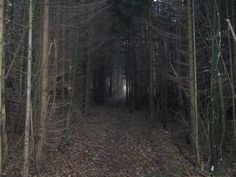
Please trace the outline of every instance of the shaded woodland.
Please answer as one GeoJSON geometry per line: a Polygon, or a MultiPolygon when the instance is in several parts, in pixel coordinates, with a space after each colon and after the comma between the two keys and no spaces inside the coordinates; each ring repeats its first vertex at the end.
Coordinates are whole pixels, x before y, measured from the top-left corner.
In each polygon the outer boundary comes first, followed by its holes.
{"type": "Polygon", "coordinates": [[[236,0],[230,0],[35,0],[0,0],[0,176],[15,177],[19,176],[80,177],[145,177],[223,176],[230,177],[236,176],[236,24],[236,0]]]}

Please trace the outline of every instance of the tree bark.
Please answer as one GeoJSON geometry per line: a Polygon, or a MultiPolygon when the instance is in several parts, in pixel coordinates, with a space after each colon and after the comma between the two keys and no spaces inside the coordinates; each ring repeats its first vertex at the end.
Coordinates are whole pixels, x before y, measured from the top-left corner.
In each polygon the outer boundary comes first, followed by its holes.
{"type": "Polygon", "coordinates": [[[149,68],[150,72],[149,79],[149,103],[150,119],[153,120],[154,120],[154,82],[153,69],[154,65],[153,52],[153,43],[152,26],[152,0],[150,0],[149,13],[148,33],[149,37],[149,68]]]}
{"type": "Polygon", "coordinates": [[[189,95],[190,111],[191,131],[193,149],[194,149],[197,159],[198,165],[200,162],[199,145],[198,124],[198,112],[197,93],[197,69],[196,56],[195,27],[194,5],[194,0],[188,0],[187,3],[188,24],[188,42],[189,62],[189,95]]]}
{"type": "Polygon", "coordinates": [[[5,100],[5,70],[4,51],[4,16],[5,0],[0,0],[0,176],[2,173],[2,168],[5,163],[6,163],[7,159],[8,146],[7,142],[6,125],[6,119],[5,100]]]}
{"type": "Polygon", "coordinates": [[[222,139],[223,141],[224,136],[222,132],[224,131],[224,127],[223,123],[224,119],[224,105],[223,101],[224,101],[222,88],[221,87],[221,74],[219,70],[219,62],[221,55],[221,34],[220,17],[219,4],[220,4],[218,0],[215,0],[213,6],[213,22],[212,51],[211,74],[211,85],[210,108],[210,116],[209,114],[210,120],[209,124],[210,126],[210,135],[211,165],[211,171],[216,173],[219,169],[220,159],[222,154],[221,153],[222,139]]]}
{"type": "Polygon", "coordinates": [[[41,77],[41,81],[40,79],[41,85],[40,108],[39,117],[39,122],[38,141],[36,147],[36,153],[35,158],[37,165],[41,168],[43,164],[45,158],[46,150],[46,138],[47,126],[48,106],[48,71],[49,43],[49,0],[44,0],[44,5],[43,24],[43,28],[42,45],[41,72],[42,70],[41,77]]]}
{"type": "Polygon", "coordinates": [[[29,160],[30,152],[29,154],[30,148],[30,134],[31,114],[32,109],[31,111],[32,105],[31,107],[32,102],[31,98],[32,84],[31,77],[32,79],[32,28],[33,10],[33,1],[31,0],[29,2],[29,25],[28,44],[28,55],[27,81],[27,85],[26,104],[26,110],[25,129],[25,136],[24,155],[24,166],[23,177],[28,177],[29,173],[30,163],[30,158],[29,160]]]}

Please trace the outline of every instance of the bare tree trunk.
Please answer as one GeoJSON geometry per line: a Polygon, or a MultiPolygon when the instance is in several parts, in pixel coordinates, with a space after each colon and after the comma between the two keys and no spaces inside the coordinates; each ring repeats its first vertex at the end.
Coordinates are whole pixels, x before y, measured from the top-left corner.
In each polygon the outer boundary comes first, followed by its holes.
{"type": "MultiPolygon", "coordinates": [[[[85,114],[88,115],[89,115],[90,109],[90,100],[91,84],[91,58],[90,51],[88,51],[87,65],[86,78],[86,98],[85,103],[86,101],[85,106],[85,114]]],[[[88,50],[90,50],[89,47],[88,50]]]]}
{"type": "MultiPolygon", "coordinates": [[[[85,114],[88,115],[89,115],[90,111],[90,103],[91,89],[92,73],[91,65],[92,63],[91,53],[90,49],[91,43],[92,40],[91,40],[93,33],[93,27],[91,23],[89,26],[88,33],[87,38],[88,36],[87,43],[88,41],[87,56],[88,57],[87,60],[86,81],[86,91],[85,108],[85,114]]],[[[90,17],[93,17],[94,13],[92,9],[92,11],[90,17]]]]}
{"type": "MultiPolygon", "coordinates": [[[[234,40],[233,47],[232,66],[231,64],[232,68],[231,67],[232,71],[231,76],[232,74],[232,80],[234,95],[232,99],[233,99],[233,121],[234,127],[233,125],[234,129],[234,143],[236,147],[236,110],[235,106],[236,102],[236,94],[235,96],[236,88],[236,38],[235,29],[234,30],[232,26],[232,29],[231,29],[234,40]]],[[[233,0],[232,11],[232,18],[233,24],[231,26],[233,25],[235,27],[235,14],[234,16],[235,12],[235,6],[236,2],[234,1],[233,0]]]]}
{"type": "Polygon", "coordinates": [[[210,108],[210,113],[209,111],[210,120],[209,124],[210,130],[209,129],[210,144],[211,156],[210,154],[211,160],[211,171],[216,173],[219,169],[220,161],[222,154],[221,149],[222,151],[222,145],[224,137],[224,103],[223,93],[221,84],[221,74],[219,70],[219,63],[221,55],[221,29],[219,3],[220,5],[219,0],[214,1],[213,10],[213,31],[212,38],[215,40],[212,40],[212,51],[211,74],[211,85],[210,108]]]}
{"type": "Polygon", "coordinates": [[[153,52],[153,45],[152,26],[152,0],[148,3],[150,3],[149,10],[149,24],[148,28],[149,32],[148,30],[149,36],[149,63],[150,61],[149,66],[150,71],[149,82],[149,87],[150,91],[149,96],[149,103],[150,115],[150,119],[153,120],[154,118],[154,82],[153,69],[154,65],[153,52]]]}
{"type": "Polygon", "coordinates": [[[59,53],[59,38],[60,28],[59,30],[60,22],[61,5],[61,0],[58,0],[57,2],[57,6],[56,19],[57,17],[56,24],[56,29],[54,41],[55,45],[55,49],[54,60],[53,65],[54,63],[54,70],[55,76],[53,80],[53,92],[52,111],[54,115],[56,112],[56,106],[57,90],[57,83],[58,85],[57,81],[58,69],[59,53]]]}
{"type": "MultiPolygon", "coordinates": [[[[233,53],[236,42],[236,36],[232,25],[230,20],[229,19],[229,4],[228,0],[226,2],[226,6],[228,27],[229,31],[228,32],[228,39],[229,49],[230,67],[230,78],[232,94],[232,112],[234,135],[234,144],[236,147],[236,114],[235,99],[235,93],[234,88],[235,90],[234,75],[234,63],[233,59],[234,59],[233,53]],[[231,35],[234,36],[233,44],[232,45],[231,39],[231,35]]],[[[233,7],[232,10],[232,17],[234,13],[233,12],[233,7]]]]}
{"type": "Polygon", "coordinates": [[[32,76],[32,28],[33,10],[33,4],[32,0],[30,0],[29,3],[29,25],[28,44],[28,55],[27,82],[26,109],[25,129],[25,136],[24,155],[24,168],[23,175],[24,177],[28,177],[29,173],[30,163],[30,158],[29,160],[30,152],[29,154],[30,148],[30,134],[31,114],[32,109],[31,111],[32,105],[31,107],[32,102],[31,98],[32,82],[31,80],[32,76]]]}
{"type": "Polygon", "coordinates": [[[3,50],[4,46],[4,8],[5,0],[0,0],[0,176],[2,173],[2,168],[7,159],[7,154],[8,148],[7,143],[6,124],[6,119],[5,100],[5,71],[4,52],[3,50]]]}
{"type": "Polygon", "coordinates": [[[197,72],[196,53],[195,34],[195,25],[194,6],[194,0],[190,0],[188,1],[187,2],[188,24],[188,35],[189,63],[189,79],[190,99],[190,112],[191,126],[191,130],[192,142],[193,148],[196,154],[198,165],[200,162],[199,145],[198,124],[198,112],[197,93],[197,72]]]}
{"type": "Polygon", "coordinates": [[[36,152],[35,159],[40,168],[41,167],[42,167],[44,159],[45,159],[46,147],[46,134],[47,126],[48,106],[48,71],[49,43],[49,0],[44,0],[44,5],[43,24],[42,49],[41,70],[42,70],[41,77],[41,81],[40,79],[41,85],[40,105],[39,120],[39,121],[38,141],[36,145],[36,152]]]}
{"type": "MultiPolygon", "coordinates": [[[[183,84],[181,79],[182,75],[182,70],[181,61],[182,61],[180,53],[181,45],[182,38],[181,37],[182,33],[181,35],[181,27],[177,24],[181,22],[180,18],[178,18],[177,17],[176,33],[177,37],[178,35],[180,39],[177,39],[176,42],[176,65],[177,81],[178,97],[178,102],[180,111],[182,110],[184,106],[183,99],[183,94],[182,90],[183,88],[183,84]]],[[[176,16],[179,17],[181,14],[178,10],[176,16]]],[[[179,5],[178,2],[177,5],[179,5]]]]}

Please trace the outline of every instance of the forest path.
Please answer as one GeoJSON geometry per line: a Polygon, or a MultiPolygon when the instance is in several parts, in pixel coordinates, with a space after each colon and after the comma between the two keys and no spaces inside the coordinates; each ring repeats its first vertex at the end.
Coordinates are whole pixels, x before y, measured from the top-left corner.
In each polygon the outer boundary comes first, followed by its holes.
{"type": "Polygon", "coordinates": [[[81,122],[81,117],[74,122],[73,127],[73,135],[70,143],[63,153],[56,151],[50,154],[47,175],[51,177],[182,177],[189,176],[193,177],[198,175],[194,174],[193,168],[181,155],[176,147],[172,144],[168,132],[161,131],[161,128],[157,128],[150,130],[150,127],[145,120],[145,115],[141,112],[130,114],[126,108],[117,102],[98,107],[92,111],[91,115],[85,118],[81,122]]]}

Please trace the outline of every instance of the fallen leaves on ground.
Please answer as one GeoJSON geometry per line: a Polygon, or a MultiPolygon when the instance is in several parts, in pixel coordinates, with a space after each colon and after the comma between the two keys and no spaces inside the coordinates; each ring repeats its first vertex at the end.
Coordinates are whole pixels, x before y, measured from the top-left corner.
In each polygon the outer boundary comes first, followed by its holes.
{"type": "MultiPolygon", "coordinates": [[[[94,109],[89,117],[83,117],[79,116],[74,118],[73,127],[73,132],[71,135],[69,144],[63,152],[56,150],[49,153],[44,176],[53,177],[186,177],[203,177],[207,175],[196,173],[192,165],[182,157],[178,149],[170,140],[169,134],[157,127],[153,128],[145,119],[145,115],[141,112],[130,114],[126,108],[117,106],[104,106],[94,109]]],[[[22,167],[22,151],[13,148],[11,153],[10,162],[15,162],[10,164],[5,172],[15,177],[20,176],[20,171],[22,167]]],[[[32,168],[31,172],[32,176],[37,176],[37,171],[32,168]]]]}

